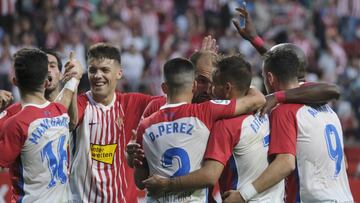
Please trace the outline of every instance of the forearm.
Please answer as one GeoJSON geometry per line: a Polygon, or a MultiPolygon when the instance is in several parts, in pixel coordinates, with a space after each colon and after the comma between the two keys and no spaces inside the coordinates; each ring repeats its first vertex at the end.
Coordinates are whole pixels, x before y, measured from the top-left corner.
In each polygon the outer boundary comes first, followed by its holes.
{"type": "Polygon", "coordinates": [[[264,41],[258,36],[257,36],[253,38],[249,40],[248,40],[257,51],[260,55],[264,55],[268,50],[268,45],[266,45],[264,41]]]}
{"type": "Polygon", "coordinates": [[[265,104],[266,100],[264,96],[260,91],[255,88],[250,88],[248,94],[245,96],[238,99],[237,100],[235,115],[241,115],[239,114],[249,113],[255,111],[265,104]]]}
{"type": "Polygon", "coordinates": [[[285,91],[285,102],[288,103],[298,103],[317,104],[321,104],[326,103],[334,99],[338,99],[340,95],[340,93],[339,89],[336,85],[332,84],[322,83],[316,83],[310,85],[298,87],[299,88],[290,89],[285,91]]]}
{"type": "Polygon", "coordinates": [[[145,167],[137,168],[135,168],[134,171],[134,178],[136,186],[141,190],[142,190],[146,187],[145,186],[143,183],[144,180],[148,178],[149,174],[149,171],[147,165],[143,166],[145,167]]]}
{"type": "Polygon", "coordinates": [[[213,186],[215,185],[220,175],[221,174],[218,175],[214,174],[212,170],[208,170],[203,168],[198,170],[197,170],[185,176],[178,177],[170,179],[169,186],[169,190],[172,192],[178,192],[186,190],[194,190],[208,187],[213,186]]]}
{"type": "Polygon", "coordinates": [[[77,90],[73,93],[72,100],[70,106],[68,110],[68,112],[70,119],[70,130],[72,130],[76,128],[78,120],[77,103],[77,90]]]}
{"type": "Polygon", "coordinates": [[[66,107],[68,110],[70,107],[70,105],[73,99],[73,95],[74,95],[77,89],[79,82],[79,80],[72,78],[71,80],[66,83],[64,87],[59,94],[55,100],[55,102],[59,103],[66,107]]]}
{"type": "Polygon", "coordinates": [[[293,155],[289,154],[278,154],[274,161],[270,164],[264,172],[252,183],[258,193],[261,193],[266,190],[278,183],[286,177],[294,170],[295,170],[295,158],[293,155]]]}

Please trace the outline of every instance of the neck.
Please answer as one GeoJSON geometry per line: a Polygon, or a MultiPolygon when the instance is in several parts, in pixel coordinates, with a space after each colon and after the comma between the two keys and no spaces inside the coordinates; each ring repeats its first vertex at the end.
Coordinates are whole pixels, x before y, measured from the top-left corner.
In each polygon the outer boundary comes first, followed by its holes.
{"type": "Polygon", "coordinates": [[[28,93],[25,91],[20,91],[21,99],[21,103],[22,105],[30,103],[33,104],[39,105],[43,104],[47,101],[44,96],[44,91],[41,91],[28,93]]]}
{"type": "Polygon", "coordinates": [[[109,94],[111,95],[105,97],[97,96],[93,94],[92,95],[94,100],[98,103],[100,103],[106,106],[110,104],[113,100],[114,96],[114,93],[109,94]]]}
{"type": "Polygon", "coordinates": [[[291,89],[299,87],[299,83],[296,79],[296,81],[285,83],[280,83],[277,89],[275,90],[277,91],[291,89]]]}
{"type": "Polygon", "coordinates": [[[54,90],[49,92],[45,91],[45,97],[47,100],[51,102],[54,101],[59,94],[60,92],[60,88],[58,85],[54,90]]]}
{"type": "Polygon", "coordinates": [[[246,92],[242,91],[234,90],[232,92],[231,90],[230,96],[231,97],[226,99],[237,99],[242,97],[246,95],[246,92]]]}
{"type": "Polygon", "coordinates": [[[168,104],[183,103],[181,102],[191,103],[193,95],[191,94],[186,94],[174,95],[168,94],[167,97],[167,102],[168,104]]]}

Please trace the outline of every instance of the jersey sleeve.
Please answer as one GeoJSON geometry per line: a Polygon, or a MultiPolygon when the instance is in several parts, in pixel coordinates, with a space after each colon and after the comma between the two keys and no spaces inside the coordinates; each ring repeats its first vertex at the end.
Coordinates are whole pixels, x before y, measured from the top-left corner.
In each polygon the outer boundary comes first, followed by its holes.
{"type": "Polygon", "coordinates": [[[205,112],[205,118],[209,123],[213,123],[218,120],[225,118],[229,118],[234,116],[235,109],[236,105],[236,99],[231,99],[233,100],[212,100],[204,103],[203,105],[201,104],[203,108],[202,107],[201,111],[205,112]]]}
{"type": "MultiPolygon", "coordinates": [[[[225,120],[221,120],[216,122],[211,130],[211,131],[206,151],[204,157],[206,159],[210,159],[215,160],[221,163],[225,166],[232,153],[233,149],[234,146],[239,142],[240,136],[240,130],[233,130],[235,129],[230,127],[232,126],[227,126],[225,120]]],[[[239,129],[241,128],[236,128],[239,129]]]]}
{"type": "Polygon", "coordinates": [[[20,103],[17,103],[13,104],[4,110],[5,111],[0,112],[0,129],[1,129],[5,122],[7,120],[20,111],[21,111],[21,107],[22,108],[20,103]]]}
{"type": "Polygon", "coordinates": [[[19,155],[26,140],[26,137],[23,132],[20,126],[11,118],[7,121],[6,121],[0,133],[0,167],[6,167],[6,168],[10,167],[19,155]]]}
{"type": "Polygon", "coordinates": [[[81,94],[83,95],[79,95],[77,99],[77,107],[78,119],[78,123],[81,123],[83,119],[85,113],[85,109],[87,104],[87,98],[85,94],[81,94]]]}
{"type": "Polygon", "coordinates": [[[153,99],[147,106],[144,111],[143,116],[142,114],[142,119],[149,117],[150,115],[159,110],[161,106],[163,106],[166,102],[166,98],[164,97],[160,97],[156,99],[153,99]]]}
{"type": "Polygon", "coordinates": [[[269,155],[280,154],[291,154],[296,156],[297,127],[296,114],[292,109],[292,104],[284,104],[279,106],[271,112],[270,117],[270,138],[269,151],[269,155]]]}

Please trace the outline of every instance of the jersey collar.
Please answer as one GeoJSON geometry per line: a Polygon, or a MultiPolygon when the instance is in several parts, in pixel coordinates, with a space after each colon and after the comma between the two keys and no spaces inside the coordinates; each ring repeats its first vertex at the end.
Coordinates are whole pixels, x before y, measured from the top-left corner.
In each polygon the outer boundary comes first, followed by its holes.
{"type": "Polygon", "coordinates": [[[22,109],[23,109],[28,106],[33,106],[41,109],[47,107],[50,103],[51,102],[47,101],[45,103],[38,105],[40,104],[26,103],[22,105],[22,109]]]}
{"type": "Polygon", "coordinates": [[[171,108],[180,106],[185,104],[189,104],[186,102],[181,102],[181,103],[167,104],[164,105],[160,107],[160,110],[167,108],[171,108]]]}

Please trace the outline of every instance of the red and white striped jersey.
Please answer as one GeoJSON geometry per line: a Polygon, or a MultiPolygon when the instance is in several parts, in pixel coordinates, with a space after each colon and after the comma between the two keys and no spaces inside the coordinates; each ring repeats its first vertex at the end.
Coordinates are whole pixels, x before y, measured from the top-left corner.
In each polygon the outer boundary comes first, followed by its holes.
{"type": "Polygon", "coordinates": [[[79,124],[70,140],[71,164],[70,186],[74,202],[89,202],[94,203],[98,202],[125,203],[125,202],[132,203],[137,201],[137,192],[133,178],[133,170],[126,165],[125,153],[125,148],[131,137],[131,130],[136,128],[143,112],[147,105],[153,97],[137,93],[123,94],[116,92],[113,101],[107,106],[95,102],[92,97],[91,92],[78,96],[78,106],[79,124]]]}
{"type": "MultiPolygon", "coordinates": [[[[236,104],[236,100],[212,100],[212,101],[196,104],[179,103],[175,104],[167,104],[161,107],[159,111],[141,121],[137,133],[138,143],[142,145],[149,168],[150,175],[155,174],[166,177],[175,177],[185,175],[200,168],[202,163],[211,128],[217,119],[232,117],[234,113],[236,104]]],[[[169,193],[157,198],[147,196],[146,201],[149,202],[207,202],[208,189],[202,189],[189,192],[169,193]]]]}
{"type": "Polygon", "coordinates": [[[296,158],[296,169],[292,174],[291,182],[287,181],[286,186],[286,202],[354,202],[350,190],[345,166],[343,146],[343,136],[340,122],[335,112],[327,105],[312,107],[301,104],[280,104],[270,113],[270,136],[269,155],[282,154],[293,154],[296,158]]]}
{"type": "Polygon", "coordinates": [[[0,132],[0,167],[9,167],[12,181],[12,202],[68,202],[70,197],[69,191],[68,172],[67,162],[68,158],[67,148],[69,136],[69,118],[66,108],[60,104],[47,102],[41,105],[28,104],[24,105],[22,110],[7,120],[0,132]]]}
{"type": "MultiPolygon", "coordinates": [[[[223,193],[229,190],[237,190],[242,186],[246,184],[251,183],[257,179],[268,166],[268,147],[270,139],[269,121],[267,116],[261,117],[257,115],[243,115],[238,117],[229,119],[224,119],[216,122],[212,129],[204,159],[215,160],[223,164],[224,168],[223,172],[219,180],[220,191],[223,193]]],[[[257,202],[270,203],[274,202],[279,203],[284,201],[284,181],[281,182],[261,193],[253,197],[249,202],[257,202]]]]}

